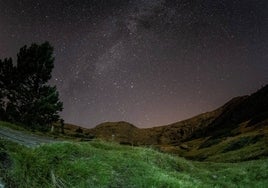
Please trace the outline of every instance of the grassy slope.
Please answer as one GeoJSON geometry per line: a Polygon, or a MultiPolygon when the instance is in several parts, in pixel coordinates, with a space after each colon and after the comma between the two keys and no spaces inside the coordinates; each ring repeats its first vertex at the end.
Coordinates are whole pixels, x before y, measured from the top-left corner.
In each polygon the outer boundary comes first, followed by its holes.
{"type": "Polygon", "coordinates": [[[89,133],[96,136],[98,138],[103,139],[108,141],[112,139],[120,143],[127,143],[130,145],[159,145],[157,144],[164,145],[168,145],[177,144],[181,142],[181,140],[192,134],[196,130],[206,126],[216,118],[220,113],[222,109],[220,108],[216,110],[211,112],[201,114],[190,119],[168,125],[156,127],[148,128],[138,128],[131,124],[127,122],[107,122],[96,126],[95,128],[84,130],[85,133],[89,133]],[[114,138],[111,136],[114,135],[114,138]]]}
{"type": "Polygon", "coordinates": [[[224,162],[236,162],[250,160],[254,159],[267,158],[268,154],[268,119],[264,121],[257,127],[246,127],[248,123],[243,123],[236,129],[230,132],[230,136],[220,137],[205,137],[191,140],[183,142],[181,145],[187,146],[186,148],[182,148],[178,146],[168,146],[170,145],[159,146],[159,149],[162,151],[176,154],[190,159],[203,161],[224,162]],[[235,134],[236,131],[240,134],[235,134]]]}
{"type": "Polygon", "coordinates": [[[162,151],[174,154],[195,160],[221,162],[236,162],[268,157],[268,99],[268,85],[266,87],[249,96],[237,97],[233,99],[214,111],[205,113],[183,121],[164,126],[150,128],[144,129],[140,129],[126,122],[108,122],[89,130],[85,130],[98,138],[106,140],[112,140],[112,135],[116,135],[113,140],[122,143],[141,146],[148,145],[152,145],[162,151]]]}
{"type": "Polygon", "coordinates": [[[15,130],[24,131],[28,131],[25,129],[21,126],[16,125],[8,122],[0,121],[0,126],[3,127],[7,127],[15,130]]]}
{"type": "Polygon", "coordinates": [[[268,183],[268,159],[259,160],[239,163],[205,163],[188,161],[182,158],[172,156],[168,154],[160,153],[149,148],[122,146],[117,144],[98,141],[94,141],[86,143],[74,143],[68,142],[49,144],[43,145],[37,148],[27,148],[4,140],[0,140],[1,150],[0,154],[1,158],[1,175],[10,187],[52,187],[56,185],[58,187],[265,187],[268,183]]]}

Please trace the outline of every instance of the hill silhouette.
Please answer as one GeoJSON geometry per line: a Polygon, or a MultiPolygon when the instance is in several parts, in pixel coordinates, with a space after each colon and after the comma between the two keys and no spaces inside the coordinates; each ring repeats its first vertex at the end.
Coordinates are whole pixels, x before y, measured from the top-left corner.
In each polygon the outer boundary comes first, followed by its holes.
{"type": "Polygon", "coordinates": [[[251,95],[234,98],[219,108],[213,111],[201,114],[189,119],[167,125],[157,127],[141,129],[127,122],[109,122],[103,123],[91,129],[83,129],[85,134],[109,141],[115,141],[124,144],[138,146],[152,146],[162,151],[178,154],[178,155],[197,160],[230,161],[237,161],[261,158],[268,155],[268,85],[267,85],[251,95]]]}

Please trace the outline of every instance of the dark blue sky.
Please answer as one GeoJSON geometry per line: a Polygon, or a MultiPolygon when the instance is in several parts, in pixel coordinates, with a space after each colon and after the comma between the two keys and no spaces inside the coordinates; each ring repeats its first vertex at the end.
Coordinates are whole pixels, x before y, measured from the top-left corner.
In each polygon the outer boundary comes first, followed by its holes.
{"type": "Polygon", "coordinates": [[[55,47],[55,67],[51,83],[56,84],[64,104],[63,118],[68,122],[90,127],[105,121],[128,121],[140,127],[145,127],[162,125],[178,121],[216,108],[235,96],[248,94],[268,83],[268,2],[264,0],[134,0],[61,0],[57,1],[53,0],[0,0],[0,58],[9,57],[15,57],[20,47],[26,44],[37,43],[48,41],[55,47]]]}

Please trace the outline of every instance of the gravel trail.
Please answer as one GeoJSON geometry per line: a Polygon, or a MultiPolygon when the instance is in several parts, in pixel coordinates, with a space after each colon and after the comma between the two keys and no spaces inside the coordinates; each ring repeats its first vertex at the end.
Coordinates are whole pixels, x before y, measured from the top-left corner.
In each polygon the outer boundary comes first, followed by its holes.
{"type": "Polygon", "coordinates": [[[51,137],[47,137],[35,135],[31,133],[22,132],[17,130],[15,130],[5,127],[0,127],[0,137],[6,139],[10,140],[17,143],[21,144],[28,147],[34,147],[39,145],[43,143],[49,143],[56,142],[59,141],[51,137]]]}

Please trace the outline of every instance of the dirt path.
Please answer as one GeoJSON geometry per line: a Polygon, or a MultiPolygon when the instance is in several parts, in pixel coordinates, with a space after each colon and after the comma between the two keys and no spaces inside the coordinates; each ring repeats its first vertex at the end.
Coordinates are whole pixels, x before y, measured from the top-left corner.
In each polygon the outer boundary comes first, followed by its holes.
{"type": "Polygon", "coordinates": [[[29,147],[34,147],[39,145],[43,143],[49,143],[56,142],[59,141],[51,137],[45,137],[36,135],[29,133],[19,131],[15,130],[5,127],[0,127],[0,138],[4,138],[23,145],[29,147]]]}

